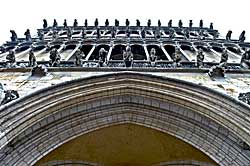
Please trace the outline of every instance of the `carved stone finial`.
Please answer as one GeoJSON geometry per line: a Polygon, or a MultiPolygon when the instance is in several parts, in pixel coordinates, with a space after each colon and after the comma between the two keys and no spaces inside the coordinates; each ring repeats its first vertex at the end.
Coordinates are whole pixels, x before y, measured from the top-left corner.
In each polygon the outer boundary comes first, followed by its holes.
{"type": "Polygon", "coordinates": [[[147,26],[150,27],[151,27],[151,19],[149,19],[147,23],[147,26]]]}
{"type": "Polygon", "coordinates": [[[193,24],[193,20],[189,20],[189,28],[192,28],[193,24]]]}
{"type": "Polygon", "coordinates": [[[73,27],[77,27],[78,26],[78,22],[77,19],[74,19],[73,27]]]}
{"type": "Polygon", "coordinates": [[[169,20],[168,25],[169,28],[173,27],[172,26],[172,20],[169,20]]]}
{"type": "Polygon", "coordinates": [[[87,27],[88,25],[88,21],[89,20],[85,19],[84,26],[87,27]]]}
{"type": "Polygon", "coordinates": [[[210,29],[213,30],[213,23],[210,23],[210,29]]]}
{"type": "Polygon", "coordinates": [[[179,20],[178,27],[180,28],[184,27],[183,26],[182,20],[179,20]]]}
{"type": "Polygon", "coordinates": [[[67,21],[68,20],[64,19],[64,23],[63,24],[64,28],[67,28],[68,24],[67,26],[67,21]]]}
{"type": "Polygon", "coordinates": [[[245,40],[245,31],[242,31],[242,32],[239,37],[239,42],[244,42],[245,40]]]}
{"type": "Polygon", "coordinates": [[[231,40],[232,31],[230,30],[229,30],[226,35],[226,40],[231,40]]]}
{"type": "Polygon", "coordinates": [[[119,25],[119,20],[115,19],[115,26],[118,27],[119,25]]]}
{"type": "Polygon", "coordinates": [[[105,24],[106,27],[110,26],[109,25],[109,21],[110,20],[106,19],[105,24]]]}
{"type": "Polygon", "coordinates": [[[43,27],[45,30],[48,26],[47,20],[45,19],[43,19],[43,27]]]}
{"type": "Polygon", "coordinates": [[[11,37],[11,41],[14,41],[12,42],[17,41],[17,35],[15,31],[14,30],[10,30],[10,32],[12,36],[11,37]]]}
{"type": "Polygon", "coordinates": [[[56,18],[55,20],[54,18],[53,25],[54,28],[58,26],[58,24],[56,20],[56,18]]]}
{"type": "Polygon", "coordinates": [[[203,28],[203,20],[201,18],[199,25],[200,28],[203,28]]]}
{"type": "Polygon", "coordinates": [[[127,18],[125,24],[127,27],[130,25],[130,22],[127,18]]]}
{"type": "Polygon", "coordinates": [[[161,22],[159,18],[158,23],[158,27],[161,27],[161,22]]]}
{"type": "Polygon", "coordinates": [[[136,21],[136,26],[139,27],[140,27],[140,22],[138,18],[136,21]]]}
{"type": "Polygon", "coordinates": [[[97,18],[96,18],[94,23],[95,27],[98,27],[99,23],[97,18]]]}

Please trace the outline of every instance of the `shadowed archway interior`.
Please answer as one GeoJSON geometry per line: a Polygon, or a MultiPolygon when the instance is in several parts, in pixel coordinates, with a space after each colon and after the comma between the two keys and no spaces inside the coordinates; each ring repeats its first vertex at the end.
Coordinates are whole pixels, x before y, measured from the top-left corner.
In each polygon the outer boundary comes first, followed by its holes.
{"type": "Polygon", "coordinates": [[[192,161],[203,162],[213,166],[218,165],[203,153],[189,144],[184,142],[179,139],[165,133],[139,125],[131,124],[127,123],[104,128],[100,129],[78,137],[62,145],[47,155],[37,162],[37,166],[43,165],[52,161],[62,160],[69,161],[69,160],[82,161],[108,166],[148,166],[161,163],[177,161],[192,161]]]}

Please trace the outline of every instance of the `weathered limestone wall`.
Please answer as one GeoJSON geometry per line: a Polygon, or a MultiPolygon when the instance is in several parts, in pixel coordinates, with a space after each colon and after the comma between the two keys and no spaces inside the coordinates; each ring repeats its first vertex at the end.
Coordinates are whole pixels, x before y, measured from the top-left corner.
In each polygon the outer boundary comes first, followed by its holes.
{"type": "MultiPolygon", "coordinates": [[[[26,70],[17,72],[8,71],[0,72],[0,83],[5,85],[6,89],[10,89],[17,90],[21,96],[25,96],[38,90],[60,83],[77,79],[81,78],[85,78],[91,76],[96,76],[105,74],[116,73],[120,73],[120,71],[99,69],[100,70],[91,70],[89,69],[86,71],[82,69],[81,70],[71,71],[64,71],[56,70],[49,72],[46,76],[42,77],[31,77],[30,70],[26,70]]],[[[193,83],[207,87],[237,99],[239,95],[239,93],[243,93],[250,92],[250,73],[244,72],[240,73],[236,73],[232,72],[226,73],[226,78],[216,79],[214,80],[210,78],[206,72],[201,70],[197,72],[187,70],[186,72],[181,71],[164,71],[158,70],[160,71],[155,70],[151,71],[149,70],[147,71],[135,71],[135,72],[155,75],[170,78],[174,78],[185,81],[193,83]]]]}

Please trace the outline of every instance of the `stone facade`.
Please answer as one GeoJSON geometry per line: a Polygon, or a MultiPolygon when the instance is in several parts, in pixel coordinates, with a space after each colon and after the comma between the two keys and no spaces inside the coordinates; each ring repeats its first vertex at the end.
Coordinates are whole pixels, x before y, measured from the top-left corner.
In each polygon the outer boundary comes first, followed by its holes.
{"type": "Polygon", "coordinates": [[[1,103],[0,112],[0,165],[9,166],[27,166],[34,165],[42,158],[63,144],[77,137],[106,127],[110,127],[120,124],[134,124],[160,131],[175,137],[193,146],[208,156],[217,164],[223,166],[250,166],[250,120],[249,93],[250,89],[249,54],[250,43],[245,42],[244,33],[239,40],[232,40],[230,34],[225,38],[219,35],[218,31],[211,28],[203,27],[203,20],[198,28],[192,26],[184,27],[180,19],[178,27],[172,27],[172,19],[167,27],[162,26],[160,20],[157,28],[151,25],[151,20],[148,20],[148,27],[141,27],[138,19],[137,26],[130,26],[128,19],[125,26],[119,26],[118,19],[115,26],[109,26],[108,20],[105,27],[99,26],[97,18],[94,26],[88,26],[87,19],[84,26],[79,26],[76,19],[73,27],[65,23],[62,28],[55,20],[53,26],[48,26],[46,19],[42,29],[38,29],[38,36],[31,37],[29,28],[25,33],[26,38],[19,38],[13,29],[11,39],[0,47],[0,99],[1,103]]]}
{"type": "Polygon", "coordinates": [[[234,99],[207,88],[183,81],[151,75],[130,73],[118,73],[92,77],[81,79],[59,84],[39,91],[23,98],[3,107],[1,113],[1,129],[2,133],[1,142],[1,163],[4,165],[32,165],[55,148],[71,139],[83,134],[105,127],[117,124],[130,123],[144,126],[170,134],[190,144],[200,150],[211,158],[217,163],[222,166],[235,165],[248,165],[250,162],[248,151],[243,149],[240,145],[239,140],[249,144],[249,107],[234,99]]]}

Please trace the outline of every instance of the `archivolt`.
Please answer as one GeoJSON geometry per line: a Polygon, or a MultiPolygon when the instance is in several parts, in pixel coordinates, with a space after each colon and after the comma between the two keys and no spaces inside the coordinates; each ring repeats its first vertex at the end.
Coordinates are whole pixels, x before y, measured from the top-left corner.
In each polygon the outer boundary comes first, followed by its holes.
{"type": "Polygon", "coordinates": [[[118,73],[86,78],[64,83],[42,90],[20,99],[2,108],[0,112],[1,120],[0,146],[1,158],[0,163],[3,165],[31,165],[35,163],[42,157],[62,144],[78,136],[101,128],[123,123],[131,123],[153,128],[172,135],[192,145],[206,154],[220,165],[246,165],[250,163],[250,159],[238,144],[240,140],[250,145],[249,107],[231,98],[200,86],[173,79],[135,73],[118,73]]]}

